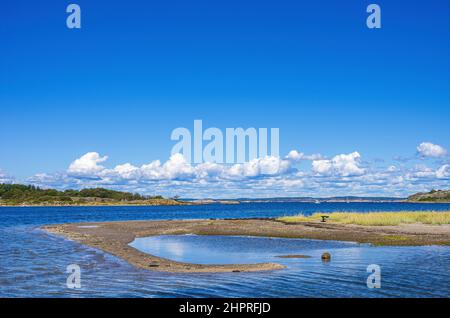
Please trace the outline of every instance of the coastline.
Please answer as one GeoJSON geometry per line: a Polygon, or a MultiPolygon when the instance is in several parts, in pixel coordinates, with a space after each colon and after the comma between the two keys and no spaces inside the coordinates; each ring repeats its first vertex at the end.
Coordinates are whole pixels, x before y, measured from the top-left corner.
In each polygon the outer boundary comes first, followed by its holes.
{"type": "Polygon", "coordinates": [[[136,267],[149,270],[178,273],[250,272],[282,269],[284,266],[274,263],[211,265],[206,265],[177,262],[141,252],[129,246],[135,238],[162,235],[181,235],[185,234],[247,236],[289,238],[297,238],[368,243],[377,246],[408,246],[441,245],[450,246],[450,225],[435,225],[413,224],[393,226],[367,226],[334,224],[317,222],[297,223],[288,223],[273,219],[216,219],[212,220],[181,220],[159,221],[130,221],[83,223],[73,223],[42,226],[43,230],[103,251],[121,258],[136,267]]]}
{"type": "MultiPolygon", "coordinates": [[[[118,203],[104,202],[99,202],[76,204],[4,204],[0,203],[0,208],[5,207],[91,207],[100,206],[98,207],[107,206],[128,207],[143,206],[163,206],[202,205],[216,204],[231,205],[236,205],[244,203],[313,203],[315,202],[303,201],[265,201],[255,200],[249,201],[245,200],[241,201],[235,200],[230,201],[226,200],[205,200],[183,201],[166,200],[169,202],[157,202],[151,203],[147,202],[143,203],[117,202],[118,203]]],[[[450,201],[408,201],[394,201],[394,203],[417,204],[450,204],[450,201]]],[[[319,203],[392,203],[393,201],[369,201],[357,200],[347,202],[345,201],[331,200],[329,201],[323,201],[319,203]]]]}
{"type": "Polygon", "coordinates": [[[5,207],[103,207],[110,206],[121,207],[154,206],[173,206],[196,205],[202,205],[199,203],[195,203],[180,201],[175,202],[153,203],[107,203],[108,202],[102,203],[94,203],[72,204],[19,204],[15,205],[5,204],[0,204],[0,208],[5,207]]]}

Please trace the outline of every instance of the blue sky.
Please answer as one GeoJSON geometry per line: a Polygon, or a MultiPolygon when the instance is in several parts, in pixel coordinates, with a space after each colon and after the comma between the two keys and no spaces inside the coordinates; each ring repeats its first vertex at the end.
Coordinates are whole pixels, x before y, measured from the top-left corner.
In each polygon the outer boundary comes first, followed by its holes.
{"type": "Polygon", "coordinates": [[[60,187],[105,186],[150,193],[236,196],[243,193],[256,196],[359,194],[380,195],[402,195],[435,187],[449,187],[449,158],[445,150],[450,147],[448,123],[450,106],[450,3],[444,0],[418,1],[336,1],[234,1],[33,1],[19,1],[1,4],[0,27],[0,179],[60,187]],[[310,159],[290,161],[288,170],[279,169],[272,173],[246,173],[244,167],[238,180],[228,177],[198,178],[199,171],[186,169],[181,175],[158,172],[158,177],[147,179],[140,172],[126,178],[90,165],[83,176],[70,174],[69,166],[87,153],[94,152],[109,159],[96,163],[106,170],[128,163],[137,169],[158,159],[163,167],[175,142],[170,140],[170,132],[177,127],[192,128],[194,119],[202,119],[205,127],[280,127],[280,161],[293,149],[307,155],[321,154],[320,160],[330,160],[332,167],[320,174],[316,167],[327,165],[310,159]],[[70,31],[65,24],[65,8],[70,2],[79,4],[82,11],[82,29],[70,31]],[[366,6],[375,2],[382,7],[382,29],[372,31],[366,27],[366,6]],[[335,166],[340,154],[361,170],[349,175],[335,166]],[[418,146],[426,141],[438,148],[420,153],[418,146]],[[360,157],[348,156],[356,151],[360,157]],[[400,177],[403,182],[393,184],[400,177]]]}

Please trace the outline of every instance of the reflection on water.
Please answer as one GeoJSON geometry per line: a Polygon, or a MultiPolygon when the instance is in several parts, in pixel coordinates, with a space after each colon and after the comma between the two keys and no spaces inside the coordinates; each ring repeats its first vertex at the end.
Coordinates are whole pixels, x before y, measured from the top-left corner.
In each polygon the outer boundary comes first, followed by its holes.
{"type": "MultiPolygon", "coordinates": [[[[193,244],[200,249],[207,249],[216,262],[225,263],[220,258],[226,253],[226,260],[235,262],[235,256],[253,258],[254,262],[269,261],[285,264],[288,268],[272,272],[203,274],[176,274],[148,271],[135,268],[121,259],[44,232],[39,229],[39,225],[53,223],[103,221],[142,219],[167,219],[225,217],[266,217],[293,214],[317,210],[337,211],[350,209],[363,211],[380,210],[405,210],[409,207],[401,204],[342,204],[245,204],[233,206],[218,205],[177,207],[90,207],[68,208],[0,208],[0,297],[7,297],[328,297],[450,297],[450,247],[372,247],[350,243],[327,242],[304,240],[298,245],[293,241],[276,239],[272,240],[263,239],[227,238],[239,241],[229,245],[224,239],[188,237],[178,237],[171,246],[160,244],[160,252],[170,251],[171,258],[181,260],[202,260],[191,253],[193,244]],[[371,290],[366,287],[366,269],[368,264],[380,264],[382,271],[382,289],[371,290]],[[77,263],[81,269],[81,289],[75,290],[66,288],[66,266],[77,263]],[[273,257],[280,254],[305,254],[313,257],[308,259],[282,259],[273,257]],[[323,250],[331,251],[332,261],[325,264],[319,259],[323,250]]],[[[450,209],[450,205],[420,205],[414,205],[415,209],[450,209]]]]}

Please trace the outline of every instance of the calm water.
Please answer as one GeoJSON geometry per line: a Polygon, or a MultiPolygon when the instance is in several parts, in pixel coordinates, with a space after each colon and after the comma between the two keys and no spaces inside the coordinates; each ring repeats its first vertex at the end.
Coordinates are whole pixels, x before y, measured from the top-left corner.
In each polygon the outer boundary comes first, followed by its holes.
{"type": "Polygon", "coordinates": [[[41,231],[38,226],[45,224],[75,222],[128,220],[271,217],[304,213],[342,211],[450,210],[450,204],[360,203],[326,203],[320,204],[298,203],[251,203],[238,205],[217,205],[178,207],[140,207],[0,208],[0,296],[5,297],[183,297],[450,297],[450,247],[374,247],[353,243],[235,237],[168,236],[155,238],[149,248],[159,245],[158,255],[169,257],[178,260],[205,262],[224,262],[244,258],[253,262],[274,261],[287,265],[287,269],[271,272],[255,273],[189,274],[167,274],[136,269],[120,259],[104,253],[41,231]],[[372,291],[366,287],[366,267],[370,264],[379,264],[382,269],[382,289],[372,291]],[[66,265],[77,264],[81,267],[81,290],[66,289],[66,265]],[[307,259],[282,259],[273,257],[284,254],[305,254],[313,257],[307,259]],[[324,250],[332,252],[333,258],[329,264],[322,263],[319,256],[324,250]],[[211,258],[204,258],[206,252],[211,258]]]}

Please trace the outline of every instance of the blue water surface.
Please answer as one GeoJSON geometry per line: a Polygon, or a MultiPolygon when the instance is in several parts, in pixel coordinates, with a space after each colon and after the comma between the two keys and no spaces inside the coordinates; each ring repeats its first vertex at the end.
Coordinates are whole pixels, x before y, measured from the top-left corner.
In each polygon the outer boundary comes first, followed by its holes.
{"type": "Polygon", "coordinates": [[[189,236],[157,238],[171,244],[176,243],[182,247],[183,254],[164,254],[169,250],[160,244],[161,255],[184,261],[209,261],[203,254],[209,252],[214,260],[231,260],[244,257],[239,253],[247,253],[250,262],[271,261],[287,265],[286,269],[270,272],[203,274],[170,274],[136,269],[121,259],[102,252],[42,231],[39,227],[46,224],[78,222],[133,220],[235,218],[273,217],[303,213],[342,211],[357,211],[450,210],[450,204],[366,203],[246,203],[238,205],[223,205],[144,207],[0,207],[0,297],[7,297],[450,297],[450,248],[433,246],[425,247],[376,247],[348,242],[335,242],[235,237],[205,237],[189,236]],[[370,289],[366,286],[367,268],[369,264],[379,264],[382,270],[382,288],[370,289]],[[69,289],[66,285],[66,266],[77,263],[81,269],[81,289],[69,289]],[[310,259],[279,259],[277,254],[310,254],[310,259]],[[333,257],[331,262],[323,263],[319,256],[324,251],[330,251],[333,257]],[[189,249],[201,252],[189,254],[189,249]]]}

